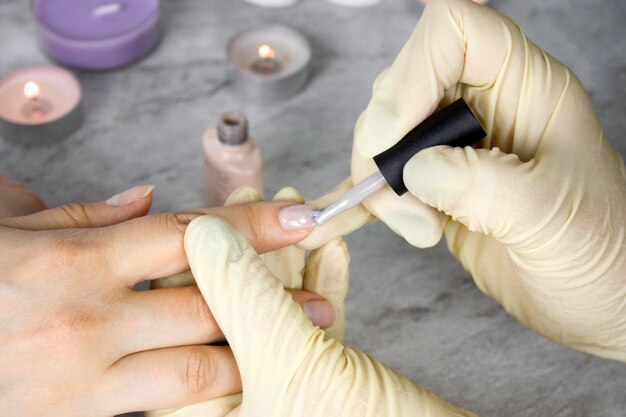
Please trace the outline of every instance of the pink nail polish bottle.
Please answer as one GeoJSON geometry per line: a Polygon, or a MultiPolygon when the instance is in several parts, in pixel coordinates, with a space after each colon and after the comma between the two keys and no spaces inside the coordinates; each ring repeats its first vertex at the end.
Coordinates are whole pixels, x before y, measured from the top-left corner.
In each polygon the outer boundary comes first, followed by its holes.
{"type": "Polygon", "coordinates": [[[208,129],[205,133],[203,139],[207,201],[208,206],[213,207],[222,206],[231,192],[242,186],[251,186],[257,189],[263,195],[263,165],[261,153],[254,139],[248,137],[248,123],[246,117],[241,112],[227,112],[221,116],[217,126],[208,129]]]}

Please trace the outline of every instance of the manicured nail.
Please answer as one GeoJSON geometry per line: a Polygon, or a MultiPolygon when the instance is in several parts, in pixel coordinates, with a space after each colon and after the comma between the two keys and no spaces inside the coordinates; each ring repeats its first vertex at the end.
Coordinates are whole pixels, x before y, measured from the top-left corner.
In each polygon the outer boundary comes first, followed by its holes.
{"type": "Polygon", "coordinates": [[[117,194],[110,198],[104,202],[108,205],[115,207],[119,207],[127,205],[133,202],[144,198],[150,194],[154,189],[156,185],[141,185],[129,189],[117,194]]]}
{"type": "Polygon", "coordinates": [[[333,325],[335,318],[335,313],[334,309],[330,303],[324,300],[311,300],[304,303],[303,310],[306,316],[316,325],[322,328],[327,328],[333,325]]]}
{"type": "Polygon", "coordinates": [[[317,224],[314,219],[313,214],[317,210],[315,207],[307,205],[295,205],[291,206],[285,207],[279,211],[279,219],[281,224],[284,229],[292,230],[293,229],[306,229],[315,227],[317,224]]]}

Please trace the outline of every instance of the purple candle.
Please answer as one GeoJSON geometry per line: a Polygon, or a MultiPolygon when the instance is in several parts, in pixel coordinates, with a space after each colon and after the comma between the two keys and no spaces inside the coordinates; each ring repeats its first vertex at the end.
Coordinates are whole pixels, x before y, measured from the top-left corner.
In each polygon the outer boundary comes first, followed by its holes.
{"type": "Polygon", "coordinates": [[[119,67],[145,56],[155,45],[159,37],[159,0],[33,0],[33,11],[38,23],[41,41],[44,51],[58,62],[78,68],[99,70],[119,67]]]}

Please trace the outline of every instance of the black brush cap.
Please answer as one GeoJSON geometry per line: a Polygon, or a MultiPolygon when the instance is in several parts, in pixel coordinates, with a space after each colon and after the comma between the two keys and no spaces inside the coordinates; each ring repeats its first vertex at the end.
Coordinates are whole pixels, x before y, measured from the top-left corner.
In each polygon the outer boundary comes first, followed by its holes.
{"type": "Polygon", "coordinates": [[[404,136],[397,144],[374,157],[375,162],[388,183],[398,196],[403,195],[407,190],[403,180],[403,170],[405,165],[415,154],[424,149],[441,145],[460,147],[471,146],[477,141],[485,137],[486,133],[475,115],[463,99],[458,100],[430,116],[404,136]]]}

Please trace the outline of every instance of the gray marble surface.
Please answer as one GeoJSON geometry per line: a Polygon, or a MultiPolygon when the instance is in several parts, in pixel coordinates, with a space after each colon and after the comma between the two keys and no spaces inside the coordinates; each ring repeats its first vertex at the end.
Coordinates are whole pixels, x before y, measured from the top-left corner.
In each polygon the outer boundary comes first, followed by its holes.
{"type": "MultiPolygon", "coordinates": [[[[50,205],[103,199],[134,184],[157,183],[153,213],[203,205],[203,166],[200,141],[202,132],[225,110],[240,109],[249,115],[253,135],[257,137],[265,157],[268,196],[285,185],[295,185],[308,197],[318,196],[348,174],[352,128],[357,116],[367,103],[374,75],[390,64],[417,21],[422,8],[406,0],[387,0],[378,7],[361,10],[342,9],[320,0],[304,0],[296,7],[273,11],[252,7],[238,0],[166,0],[166,33],[157,50],[143,61],[117,72],[80,73],[87,119],[81,129],[65,142],[38,149],[21,149],[0,142],[0,170],[34,188],[50,205]],[[315,51],[314,74],[306,91],[288,101],[270,105],[253,104],[237,96],[224,81],[224,44],[235,31],[265,22],[286,22],[302,30],[311,40],[315,51]]],[[[564,348],[543,339],[507,315],[495,302],[483,295],[441,244],[429,250],[415,250],[379,223],[348,237],[353,259],[351,288],[347,304],[347,340],[450,401],[485,416],[626,416],[626,366],[564,348]]],[[[626,3],[622,0],[493,0],[490,5],[519,21],[529,36],[576,72],[588,88],[611,143],[626,155],[626,3]]],[[[0,75],[25,66],[50,63],[38,47],[26,0],[0,0],[0,75]]]]}

